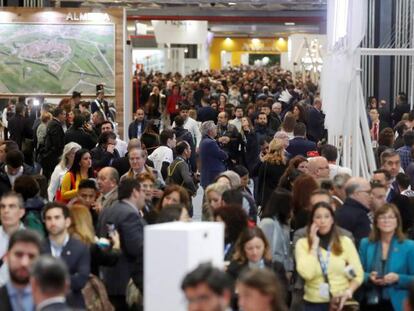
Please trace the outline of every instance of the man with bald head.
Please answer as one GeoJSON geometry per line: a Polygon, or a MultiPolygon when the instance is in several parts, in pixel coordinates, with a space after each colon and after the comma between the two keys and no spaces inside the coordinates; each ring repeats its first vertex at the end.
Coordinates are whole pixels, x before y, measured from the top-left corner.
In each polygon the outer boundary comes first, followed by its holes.
{"type": "Polygon", "coordinates": [[[318,157],[309,158],[308,160],[309,164],[308,166],[309,174],[317,180],[324,179],[328,179],[330,170],[329,169],[329,164],[326,158],[321,156],[316,156],[318,157]]]}
{"type": "Polygon", "coordinates": [[[352,233],[358,246],[360,240],[363,238],[368,236],[371,230],[371,213],[370,209],[371,203],[371,185],[366,179],[359,177],[351,177],[345,185],[346,199],[342,207],[336,211],[336,216],[337,224],[352,233]]]}

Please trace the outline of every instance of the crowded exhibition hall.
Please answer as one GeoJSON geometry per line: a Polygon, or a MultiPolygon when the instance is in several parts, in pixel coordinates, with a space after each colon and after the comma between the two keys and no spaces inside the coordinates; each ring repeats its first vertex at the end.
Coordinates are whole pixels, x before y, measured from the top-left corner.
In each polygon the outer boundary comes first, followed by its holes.
{"type": "Polygon", "coordinates": [[[160,0],[0,0],[0,311],[414,311],[414,0],[160,0]]]}

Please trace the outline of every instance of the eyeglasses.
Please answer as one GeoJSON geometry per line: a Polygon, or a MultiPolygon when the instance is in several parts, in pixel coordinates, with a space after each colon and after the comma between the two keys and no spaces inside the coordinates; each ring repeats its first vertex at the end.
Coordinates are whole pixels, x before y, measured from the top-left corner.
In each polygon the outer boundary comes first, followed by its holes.
{"type": "Polygon", "coordinates": [[[371,194],[371,189],[367,190],[359,190],[356,192],[363,192],[369,194],[371,194]]]}
{"type": "Polygon", "coordinates": [[[396,218],[396,216],[379,216],[378,218],[378,222],[379,221],[395,220],[396,218]]]}

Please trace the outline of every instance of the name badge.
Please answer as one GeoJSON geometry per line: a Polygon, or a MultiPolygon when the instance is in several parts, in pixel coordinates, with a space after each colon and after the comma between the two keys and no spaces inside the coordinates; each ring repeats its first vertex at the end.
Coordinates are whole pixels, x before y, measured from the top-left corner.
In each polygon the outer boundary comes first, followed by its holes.
{"type": "Polygon", "coordinates": [[[327,283],[322,283],[319,287],[319,294],[321,298],[325,299],[329,299],[330,297],[330,291],[329,284],[327,283]]]}

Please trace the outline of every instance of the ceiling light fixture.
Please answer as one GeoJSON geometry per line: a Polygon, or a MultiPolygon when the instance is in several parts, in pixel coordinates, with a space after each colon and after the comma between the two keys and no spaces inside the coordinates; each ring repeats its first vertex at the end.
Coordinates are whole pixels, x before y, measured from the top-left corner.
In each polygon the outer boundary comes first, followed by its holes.
{"type": "Polygon", "coordinates": [[[285,22],[284,25],[287,26],[294,26],[297,25],[293,22],[285,22]]]}
{"type": "Polygon", "coordinates": [[[228,5],[233,6],[237,5],[236,4],[235,2],[229,2],[228,5]]]}

